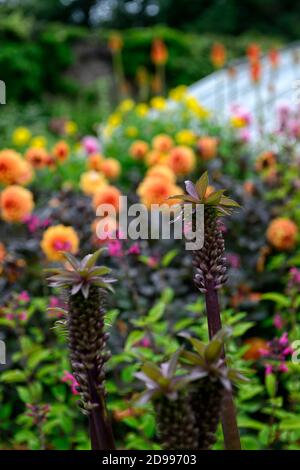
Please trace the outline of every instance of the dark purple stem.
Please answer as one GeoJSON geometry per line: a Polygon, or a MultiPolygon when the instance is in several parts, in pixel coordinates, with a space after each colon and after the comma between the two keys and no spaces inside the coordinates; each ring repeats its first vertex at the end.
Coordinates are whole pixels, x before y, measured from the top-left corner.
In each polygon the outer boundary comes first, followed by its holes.
{"type": "MultiPolygon", "coordinates": [[[[236,413],[232,395],[232,392],[226,390],[224,396],[222,411],[222,424],[225,446],[226,450],[241,450],[240,440],[236,417],[236,413]]],[[[217,291],[214,285],[214,281],[212,281],[206,285],[207,291],[205,295],[207,316],[209,334],[210,340],[222,327],[221,318],[217,291]]],[[[225,352],[224,357],[225,359],[225,352]]]]}
{"type": "Polygon", "coordinates": [[[112,430],[108,414],[105,403],[104,395],[97,390],[96,386],[97,380],[96,368],[95,367],[88,372],[88,379],[89,389],[93,403],[97,404],[98,406],[92,410],[91,409],[89,420],[90,430],[90,434],[92,450],[115,450],[115,445],[112,430]]]}

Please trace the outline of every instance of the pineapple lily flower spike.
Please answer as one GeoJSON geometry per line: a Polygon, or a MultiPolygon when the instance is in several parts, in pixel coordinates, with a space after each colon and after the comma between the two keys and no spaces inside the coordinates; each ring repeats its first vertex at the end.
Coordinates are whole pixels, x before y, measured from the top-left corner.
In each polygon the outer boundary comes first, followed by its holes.
{"type": "Polygon", "coordinates": [[[77,381],[81,399],[80,405],[84,414],[88,415],[92,450],[110,450],[115,448],[111,426],[106,407],[104,382],[105,376],[105,364],[109,358],[109,354],[106,349],[108,335],[104,330],[105,303],[107,292],[112,290],[111,284],[115,280],[103,277],[110,273],[110,269],[104,266],[96,266],[97,261],[103,250],[99,250],[92,255],[87,255],[80,261],[69,253],[63,253],[69,264],[69,268],[53,269],[47,271],[51,274],[48,278],[50,287],[63,288],[67,296],[67,308],[65,322],[69,344],[70,360],[74,376],[77,381]]]}
{"type": "MultiPolygon", "coordinates": [[[[225,246],[222,232],[219,225],[219,216],[229,216],[234,209],[240,207],[238,203],[224,195],[224,190],[213,191],[209,195],[207,190],[209,183],[208,173],[206,171],[195,184],[190,181],[185,181],[186,194],[173,196],[174,199],[181,199],[183,203],[191,203],[194,210],[198,204],[204,204],[204,244],[202,248],[193,252],[194,279],[194,283],[198,290],[205,295],[206,307],[209,335],[210,340],[222,327],[218,295],[218,290],[227,282],[226,269],[226,259],[224,256],[225,246]]],[[[224,400],[225,405],[223,406],[222,421],[225,444],[226,449],[235,450],[240,449],[240,440],[237,425],[234,405],[231,392],[227,391],[224,400]]]]}
{"type": "Polygon", "coordinates": [[[231,392],[231,381],[246,381],[245,377],[239,372],[235,370],[227,368],[223,355],[224,344],[224,340],[230,336],[232,330],[223,328],[212,339],[208,345],[197,339],[185,334],[180,335],[187,338],[193,349],[193,351],[183,349],[180,356],[183,364],[196,374],[202,374],[201,379],[193,382],[190,393],[190,400],[194,413],[199,432],[198,437],[198,449],[207,450],[215,443],[215,435],[223,407],[224,398],[227,392],[231,392]]]}
{"type": "Polygon", "coordinates": [[[140,372],[136,373],[136,377],[143,381],[146,387],[146,391],[142,393],[138,403],[142,404],[152,400],[156,417],[158,433],[162,445],[165,450],[177,450],[181,449],[192,450],[198,450],[198,430],[196,420],[190,403],[187,389],[187,385],[191,382],[201,377],[202,373],[196,370],[188,373],[180,371],[177,374],[178,358],[182,350],[180,348],[171,358],[168,362],[164,363],[159,367],[155,364],[148,362],[143,365],[140,372]]]}

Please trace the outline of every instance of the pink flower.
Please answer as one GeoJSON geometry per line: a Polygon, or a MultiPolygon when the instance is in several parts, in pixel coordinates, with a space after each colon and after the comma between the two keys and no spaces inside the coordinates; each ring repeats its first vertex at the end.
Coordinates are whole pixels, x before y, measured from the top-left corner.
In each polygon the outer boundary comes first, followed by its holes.
{"type": "Polygon", "coordinates": [[[239,255],[232,253],[227,255],[227,259],[231,267],[237,269],[240,267],[240,259],[239,255]]]}
{"type": "Polygon", "coordinates": [[[283,320],[280,314],[277,313],[274,317],[273,322],[273,326],[274,324],[275,328],[279,329],[279,330],[283,328],[284,324],[283,320]]]}
{"type": "Polygon", "coordinates": [[[132,245],[128,250],[128,254],[140,255],[141,252],[140,249],[139,245],[136,243],[132,245]]]}
{"type": "Polygon", "coordinates": [[[107,247],[108,245],[108,252],[110,256],[118,257],[122,257],[123,255],[122,244],[119,239],[109,240],[107,247]]]}
{"type": "Polygon", "coordinates": [[[35,232],[40,228],[44,228],[48,227],[51,223],[51,220],[49,219],[41,220],[38,216],[34,215],[30,215],[25,217],[24,222],[26,224],[28,229],[30,233],[34,233],[35,232]]]}
{"type": "Polygon", "coordinates": [[[270,351],[268,349],[264,349],[262,348],[258,350],[260,351],[259,352],[262,357],[266,357],[269,356],[270,351]]]}
{"type": "MultiPolygon", "coordinates": [[[[49,300],[49,308],[53,309],[60,308],[64,308],[65,306],[61,300],[57,297],[53,296],[51,296],[49,300]]],[[[58,311],[53,311],[49,310],[48,313],[50,318],[60,318],[64,316],[64,314],[58,311]]]]}
{"type": "Polygon", "coordinates": [[[50,223],[52,223],[50,218],[48,218],[44,219],[44,220],[40,222],[40,227],[42,228],[46,228],[52,224],[50,223]]]}
{"type": "Polygon", "coordinates": [[[151,345],[151,340],[150,342],[149,338],[146,337],[141,340],[141,345],[146,348],[149,348],[151,345]]]}
{"type": "Polygon", "coordinates": [[[244,128],[239,131],[239,137],[242,142],[247,143],[251,140],[251,134],[249,130],[250,129],[244,128]]]}
{"type": "Polygon", "coordinates": [[[93,136],[85,136],[82,140],[82,144],[85,150],[88,155],[99,152],[100,151],[100,147],[99,142],[97,138],[93,136]]]}
{"type": "Polygon", "coordinates": [[[265,374],[268,375],[272,374],[273,369],[271,364],[266,364],[265,367],[265,374]]]}
{"type": "Polygon", "coordinates": [[[34,233],[39,227],[40,222],[39,218],[35,215],[28,215],[24,220],[24,224],[25,222],[30,233],[34,233]]]}
{"type": "Polygon", "coordinates": [[[30,301],[30,297],[27,291],[23,291],[19,294],[18,299],[18,300],[24,302],[28,302],[30,301]]]}
{"type": "Polygon", "coordinates": [[[288,368],[286,364],[283,362],[279,365],[279,371],[283,373],[288,372],[288,368]]]}
{"type": "Polygon", "coordinates": [[[70,385],[72,394],[75,395],[79,395],[77,388],[79,385],[77,381],[73,375],[69,372],[68,371],[64,371],[64,374],[61,380],[62,382],[67,383],[70,385]]]}
{"type": "Polygon", "coordinates": [[[285,346],[288,345],[288,333],[286,332],[284,333],[283,333],[281,337],[279,339],[279,343],[281,346],[285,346]]]}
{"type": "Polygon", "coordinates": [[[292,347],[290,346],[286,347],[283,351],[282,354],[285,356],[291,355],[294,351],[292,347]]]}
{"type": "Polygon", "coordinates": [[[157,257],[151,256],[149,258],[148,256],[147,265],[150,267],[157,267],[158,263],[159,263],[159,259],[157,257]]]}
{"type": "Polygon", "coordinates": [[[61,241],[55,241],[54,246],[55,249],[61,251],[70,251],[70,250],[72,247],[70,242],[68,241],[63,242],[61,241]]]}
{"type": "Polygon", "coordinates": [[[51,297],[50,298],[49,303],[49,307],[52,308],[58,307],[60,305],[60,301],[58,297],[53,296],[51,297]]]}
{"type": "Polygon", "coordinates": [[[296,267],[292,267],[289,272],[290,278],[293,284],[300,284],[300,269],[299,271],[296,267]]]}
{"type": "Polygon", "coordinates": [[[12,313],[7,313],[6,315],[6,319],[9,320],[14,320],[14,314],[12,313]]]}
{"type": "Polygon", "coordinates": [[[26,311],[24,311],[20,313],[19,316],[20,320],[22,321],[26,321],[28,316],[26,311]]]}

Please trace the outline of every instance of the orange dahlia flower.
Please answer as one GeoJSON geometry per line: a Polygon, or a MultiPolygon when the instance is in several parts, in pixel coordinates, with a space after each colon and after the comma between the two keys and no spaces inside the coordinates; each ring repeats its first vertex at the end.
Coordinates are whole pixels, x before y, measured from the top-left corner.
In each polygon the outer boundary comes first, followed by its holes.
{"type": "Polygon", "coordinates": [[[78,253],[79,243],[79,239],[77,234],[73,228],[68,226],[60,225],[55,225],[57,226],[52,226],[45,230],[41,243],[41,247],[44,253],[49,261],[60,261],[64,259],[63,252],[68,252],[74,254],[78,253]]]}
{"type": "Polygon", "coordinates": [[[290,250],[294,248],[296,244],[298,233],[298,228],[296,224],[291,220],[287,218],[276,218],[269,224],[266,235],[268,240],[276,249],[285,251],[286,250],[290,250]]]}
{"type": "Polygon", "coordinates": [[[168,154],[161,152],[157,150],[151,150],[146,156],[146,157],[145,161],[148,166],[151,166],[159,164],[166,164],[167,160],[168,154]]]}
{"type": "Polygon", "coordinates": [[[44,148],[38,147],[31,147],[33,148],[29,148],[25,154],[25,157],[28,162],[35,168],[39,169],[43,168],[47,166],[49,161],[49,157],[47,152],[44,148]]]}
{"type": "Polygon", "coordinates": [[[168,157],[167,162],[170,167],[176,175],[185,175],[191,172],[195,167],[196,162],[195,157],[193,150],[188,147],[184,146],[177,146],[172,149],[168,157]]]}
{"type": "Polygon", "coordinates": [[[107,182],[103,174],[92,170],[91,171],[85,172],[81,174],[80,181],[80,188],[83,192],[84,194],[89,195],[93,195],[102,187],[107,185],[107,182]]]}
{"type": "Polygon", "coordinates": [[[91,154],[88,159],[88,168],[91,170],[97,171],[101,171],[101,165],[104,159],[102,155],[95,153],[96,154],[91,154]]]}
{"type": "Polygon", "coordinates": [[[0,195],[0,205],[1,215],[4,220],[8,222],[19,222],[23,221],[25,217],[29,215],[32,211],[34,207],[33,197],[31,192],[29,190],[17,185],[11,185],[4,189],[0,195]]]}
{"type": "Polygon", "coordinates": [[[169,135],[165,134],[159,134],[153,138],[152,143],[153,149],[154,149],[160,152],[169,152],[174,145],[174,141],[173,140],[169,135]]]}
{"type": "Polygon", "coordinates": [[[114,210],[119,211],[120,207],[120,201],[121,193],[118,188],[115,187],[111,185],[108,185],[103,187],[96,191],[93,198],[93,204],[95,208],[96,209],[103,204],[107,204],[111,205],[116,209],[114,210]]]}
{"type": "Polygon", "coordinates": [[[110,239],[115,237],[118,226],[116,219],[112,217],[107,217],[103,218],[96,218],[92,224],[92,244],[97,245],[102,244],[106,242],[110,239]]]}
{"type": "Polygon", "coordinates": [[[22,163],[23,161],[19,153],[18,153],[13,150],[7,149],[3,149],[5,150],[0,151],[0,183],[7,185],[12,184],[17,182],[20,177],[22,173],[22,163]]]}
{"type": "Polygon", "coordinates": [[[134,159],[138,160],[142,160],[146,155],[149,149],[149,146],[147,142],[140,140],[136,140],[138,141],[133,142],[130,147],[129,149],[129,153],[134,159]]]}
{"type": "Polygon", "coordinates": [[[166,165],[158,164],[153,166],[147,171],[146,176],[147,177],[156,177],[161,178],[171,183],[175,183],[176,178],[175,174],[170,167],[166,165]]]}
{"type": "Polygon", "coordinates": [[[63,162],[68,159],[70,152],[70,148],[68,144],[64,141],[60,141],[56,143],[52,150],[52,154],[56,161],[63,162]]]}
{"type": "Polygon", "coordinates": [[[30,183],[33,180],[34,176],[34,171],[32,166],[28,161],[24,160],[22,160],[21,163],[20,175],[17,180],[16,183],[22,185],[26,185],[30,183]]]}
{"type": "Polygon", "coordinates": [[[199,139],[197,145],[199,151],[204,160],[209,160],[215,158],[217,154],[218,144],[218,139],[215,137],[208,136],[204,136],[199,139]]]}
{"type": "Polygon", "coordinates": [[[147,177],[142,181],[137,190],[137,192],[140,197],[141,201],[146,207],[151,208],[151,204],[165,204],[172,205],[177,203],[177,200],[168,200],[168,196],[169,197],[175,194],[181,194],[183,193],[182,189],[172,183],[165,180],[160,177],[147,177]]]}
{"type": "Polygon", "coordinates": [[[117,160],[113,158],[108,158],[103,160],[101,166],[101,170],[105,177],[109,179],[114,180],[118,178],[120,176],[121,172],[121,166],[118,160],[117,160]]]}

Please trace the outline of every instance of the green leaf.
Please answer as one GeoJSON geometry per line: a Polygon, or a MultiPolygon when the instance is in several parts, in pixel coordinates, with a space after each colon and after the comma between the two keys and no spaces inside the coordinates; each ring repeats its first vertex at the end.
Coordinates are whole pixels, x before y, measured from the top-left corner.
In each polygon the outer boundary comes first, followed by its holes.
{"type": "Polygon", "coordinates": [[[241,336],[247,331],[255,325],[255,323],[253,322],[243,322],[243,323],[235,325],[232,330],[232,336],[237,337],[241,336]]]}
{"type": "Polygon", "coordinates": [[[276,396],[277,384],[275,375],[271,373],[272,374],[267,374],[265,380],[266,389],[269,396],[269,397],[273,398],[276,396]]]}
{"type": "Polygon", "coordinates": [[[150,363],[151,362],[147,362],[141,367],[141,371],[146,375],[152,380],[159,383],[161,381],[162,377],[161,371],[160,371],[159,367],[154,364],[150,363]]]}
{"type": "Polygon", "coordinates": [[[13,320],[9,320],[5,318],[0,318],[0,326],[4,326],[12,328],[14,328],[15,325],[13,320]]]}
{"type": "Polygon", "coordinates": [[[29,391],[28,388],[27,388],[20,386],[18,388],[17,386],[17,391],[20,398],[24,403],[31,403],[31,396],[29,391]]]}
{"type": "Polygon", "coordinates": [[[151,308],[145,320],[146,320],[147,323],[154,323],[161,319],[162,315],[163,316],[165,309],[166,306],[164,302],[160,301],[158,303],[151,308]]]}
{"type": "Polygon", "coordinates": [[[240,207],[240,206],[237,202],[232,199],[228,197],[223,195],[221,198],[221,199],[220,203],[225,206],[234,207],[240,207]]]}
{"type": "Polygon", "coordinates": [[[281,421],[280,425],[279,426],[281,430],[296,430],[300,429],[300,422],[299,417],[295,416],[296,417],[286,419],[286,420],[281,421]]]}
{"type": "Polygon", "coordinates": [[[207,205],[216,205],[220,203],[221,197],[224,191],[225,190],[217,190],[219,191],[215,191],[206,198],[205,203],[207,205]]]}
{"type": "Polygon", "coordinates": [[[196,183],[196,188],[199,195],[200,200],[204,200],[203,199],[206,193],[207,188],[209,183],[208,173],[207,171],[202,174],[202,175],[196,183]]]}
{"type": "Polygon", "coordinates": [[[24,382],[26,379],[26,373],[21,370],[16,369],[14,370],[6,371],[1,374],[0,379],[1,382],[10,383],[20,382],[24,382]]]}
{"type": "Polygon", "coordinates": [[[161,300],[164,304],[168,304],[173,300],[174,296],[174,290],[172,288],[168,287],[164,289],[161,295],[161,300]]]}
{"type": "Polygon", "coordinates": [[[163,267],[168,267],[172,261],[177,255],[178,254],[178,250],[177,249],[173,249],[166,253],[162,259],[161,263],[163,267]]]}
{"type": "Polygon", "coordinates": [[[204,352],[205,358],[208,362],[212,362],[218,359],[220,356],[222,352],[223,344],[222,342],[216,339],[214,340],[213,340],[205,347],[205,351],[204,352]]]}
{"type": "Polygon", "coordinates": [[[191,337],[188,338],[188,339],[193,346],[196,351],[202,356],[204,352],[206,347],[205,343],[195,338],[191,337]]]}
{"type": "Polygon", "coordinates": [[[261,296],[262,299],[265,300],[269,300],[274,302],[280,307],[289,307],[291,304],[291,299],[284,295],[277,292],[269,292],[271,293],[266,293],[261,296]]]}
{"type": "Polygon", "coordinates": [[[279,254],[270,258],[270,260],[267,265],[267,270],[270,271],[275,271],[280,268],[285,264],[287,258],[286,254],[282,253],[280,254],[279,254]]]}
{"type": "Polygon", "coordinates": [[[50,360],[52,355],[50,350],[42,349],[44,350],[38,350],[33,352],[28,359],[28,368],[32,370],[33,369],[41,362],[46,360],[50,360]]]}
{"type": "Polygon", "coordinates": [[[262,423],[256,420],[250,418],[246,416],[239,416],[238,419],[238,425],[240,428],[244,428],[256,430],[262,430],[265,428],[265,424],[262,423]]]}
{"type": "Polygon", "coordinates": [[[79,262],[71,253],[67,252],[63,252],[63,255],[70,264],[75,270],[79,267],[79,262]]]}
{"type": "Polygon", "coordinates": [[[144,338],[145,334],[145,332],[140,330],[134,330],[128,335],[125,346],[124,350],[126,351],[130,350],[135,343],[137,343],[144,338]]]}
{"type": "Polygon", "coordinates": [[[100,256],[101,255],[107,250],[106,248],[102,248],[98,250],[90,256],[86,263],[86,268],[90,269],[91,268],[94,266],[100,256]]]}

